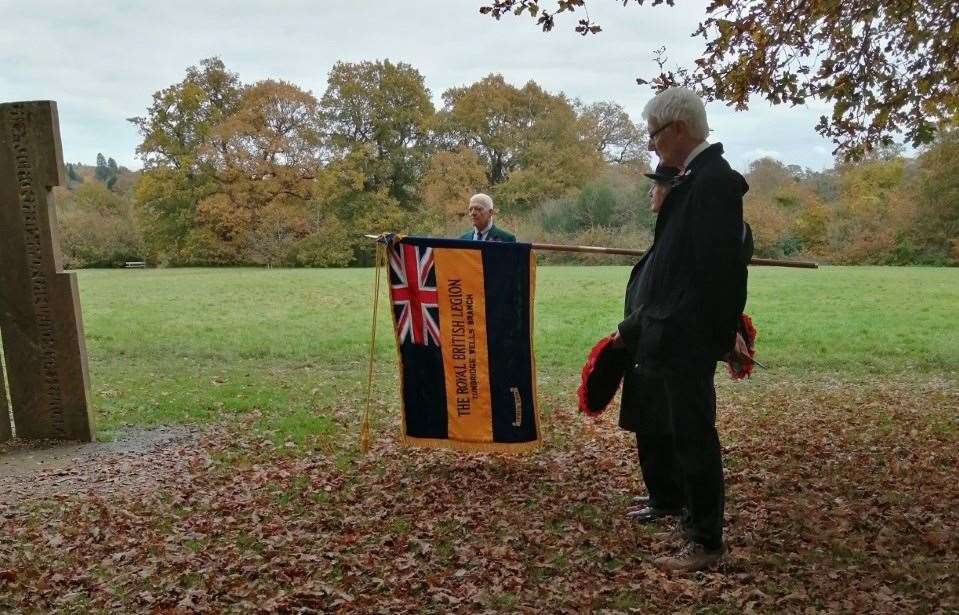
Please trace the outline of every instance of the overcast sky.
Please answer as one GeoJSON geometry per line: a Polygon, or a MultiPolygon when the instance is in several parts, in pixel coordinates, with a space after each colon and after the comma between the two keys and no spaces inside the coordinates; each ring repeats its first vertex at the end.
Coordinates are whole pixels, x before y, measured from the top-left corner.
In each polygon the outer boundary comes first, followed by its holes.
{"type": "MultiPolygon", "coordinates": [[[[672,62],[689,62],[701,51],[702,40],[688,37],[704,14],[705,2],[693,0],[676,7],[623,7],[620,1],[592,0],[591,17],[602,25],[603,33],[583,38],[572,31],[573,21],[566,16],[552,33],[542,33],[526,16],[497,22],[477,12],[483,0],[362,0],[216,1],[104,2],[0,0],[0,101],[51,99],[58,103],[65,161],[93,163],[98,151],[133,169],[141,166],[134,153],[139,137],[127,118],[144,114],[154,92],[182,80],[186,67],[216,55],[247,84],[263,78],[283,78],[321,97],[329,70],[335,62],[385,59],[410,63],[422,73],[438,107],[442,91],[498,72],[515,85],[532,79],[551,92],[564,92],[587,103],[608,99],[622,104],[637,122],[651,91],[635,84],[636,76],[654,74],[653,50],[665,44],[672,62]]],[[[747,112],[736,112],[718,103],[707,106],[713,141],[723,141],[730,163],[744,171],[750,161],[765,155],[816,169],[832,166],[831,144],[812,129],[826,107],[820,104],[797,108],[773,107],[759,101],[747,112]]]]}

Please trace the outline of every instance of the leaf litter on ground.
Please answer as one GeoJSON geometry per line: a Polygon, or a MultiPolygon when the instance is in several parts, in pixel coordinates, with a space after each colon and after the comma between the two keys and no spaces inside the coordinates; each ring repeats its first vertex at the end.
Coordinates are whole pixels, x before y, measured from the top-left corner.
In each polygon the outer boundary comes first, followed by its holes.
{"type": "Polygon", "coordinates": [[[250,428],[257,417],[217,425],[144,454],[97,457],[93,473],[105,480],[56,482],[57,474],[30,476],[33,489],[0,503],[0,611],[101,610],[116,612],[534,612],[791,611],[932,612],[959,609],[959,484],[959,387],[950,379],[856,383],[822,380],[720,386],[718,427],[724,447],[728,557],[718,569],[690,575],[670,575],[653,568],[651,559],[672,549],[654,536],[658,528],[633,524],[624,514],[632,496],[642,492],[633,438],[617,428],[614,408],[595,421],[575,414],[569,382],[541,398],[546,445],[528,456],[476,455],[402,448],[395,442],[396,418],[380,413],[371,453],[356,455],[355,421],[339,413],[338,441],[315,447],[293,447],[250,428]]]}

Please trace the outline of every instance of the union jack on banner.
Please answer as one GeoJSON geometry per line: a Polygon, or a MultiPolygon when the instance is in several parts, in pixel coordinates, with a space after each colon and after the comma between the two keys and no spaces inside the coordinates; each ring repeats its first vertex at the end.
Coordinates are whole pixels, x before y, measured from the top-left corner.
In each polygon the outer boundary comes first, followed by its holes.
{"type": "Polygon", "coordinates": [[[390,293],[394,309],[397,334],[400,345],[409,339],[413,344],[440,346],[436,281],[432,248],[399,243],[393,246],[389,251],[390,279],[390,293]]]}

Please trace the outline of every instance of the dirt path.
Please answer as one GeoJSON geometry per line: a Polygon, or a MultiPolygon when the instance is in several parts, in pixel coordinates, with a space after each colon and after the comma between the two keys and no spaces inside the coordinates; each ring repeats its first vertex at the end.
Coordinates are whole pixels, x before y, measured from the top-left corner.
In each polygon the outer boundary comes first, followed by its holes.
{"type": "Polygon", "coordinates": [[[177,471],[183,448],[196,442],[200,430],[181,426],[146,429],[130,429],[121,433],[115,441],[87,443],[17,443],[0,445],[0,503],[11,504],[33,497],[46,497],[79,492],[109,492],[147,487],[169,473],[177,471]]]}

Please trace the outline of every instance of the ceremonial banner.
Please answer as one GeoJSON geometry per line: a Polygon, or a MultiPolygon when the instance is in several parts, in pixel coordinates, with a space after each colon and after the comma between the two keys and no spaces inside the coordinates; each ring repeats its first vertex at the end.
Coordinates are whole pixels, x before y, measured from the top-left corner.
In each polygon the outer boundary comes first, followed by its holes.
{"type": "Polygon", "coordinates": [[[539,447],[541,440],[536,401],[535,367],[531,340],[535,266],[530,244],[404,237],[387,248],[391,300],[399,358],[402,393],[404,442],[414,445],[472,451],[519,452],[539,447]]]}

